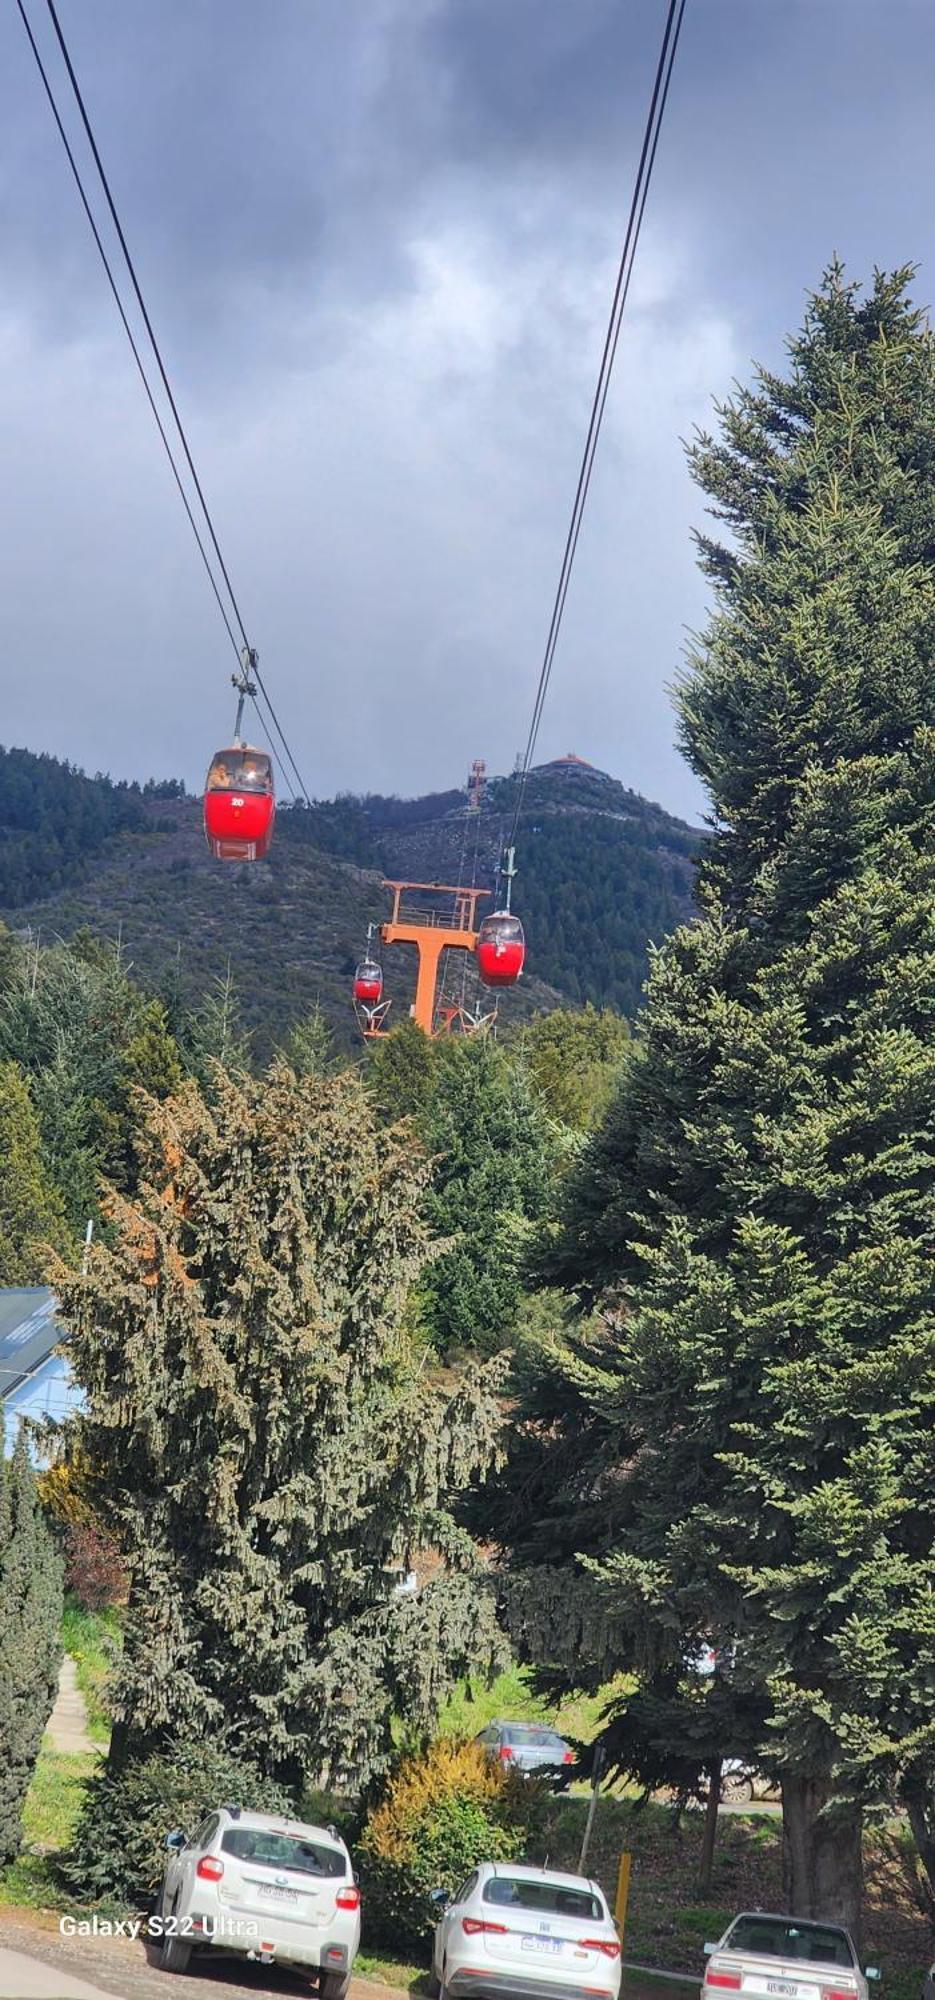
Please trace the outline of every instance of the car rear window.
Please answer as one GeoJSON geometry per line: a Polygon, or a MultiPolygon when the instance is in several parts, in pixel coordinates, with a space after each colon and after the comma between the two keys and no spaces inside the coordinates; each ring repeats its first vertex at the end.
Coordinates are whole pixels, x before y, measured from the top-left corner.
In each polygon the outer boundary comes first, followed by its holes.
{"type": "Polygon", "coordinates": [[[606,1914],[598,1897],[587,1889],[574,1889],[550,1882],[497,1876],[488,1880],[483,1889],[483,1902],[530,1912],[591,1920],[603,1920],[606,1914]]]}
{"type": "Polygon", "coordinates": [[[504,1740],[511,1745],[518,1747],[552,1748],[564,1747],[562,1740],[555,1732],[544,1728],[520,1727],[511,1726],[503,1732],[504,1740]]]}
{"type": "Polygon", "coordinates": [[[329,1879],[343,1878],[347,1871],[346,1859],[341,1851],[328,1844],[260,1828],[238,1827],[225,1831],[221,1843],[222,1851],[243,1862],[279,1869],[290,1869],[329,1879]]]}
{"type": "Polygon", "coordinates": [[[849,1939],[844,1931],[835,1928],[750,1915],[739,1920],[728,1935],[725,1948],[792,1960],[808,1961],[853,1969],[854,1961],[849,1939]]]}

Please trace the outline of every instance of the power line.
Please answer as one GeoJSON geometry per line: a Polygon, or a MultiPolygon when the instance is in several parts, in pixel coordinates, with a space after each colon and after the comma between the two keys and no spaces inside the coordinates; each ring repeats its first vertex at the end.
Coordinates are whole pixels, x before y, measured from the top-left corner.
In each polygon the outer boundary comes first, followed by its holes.
{"type": "MultiPolygon", "coordinates": [[[[202,538],[146,374],[64,125],[22,0],[16,2],[70,166],[156,423],[221,614],[239,663],[244,652],[250,655],[250,669],[297,787],[307,806],[312,803],[258,666],[254,649],[250,646],[240,608],[223,554],[125,235],[76,74],[53,0],[47,0],[48,10],[98,174],[190,474],[243,644],[241,649],[202,538]]],[[[264,719],[255,693],[251,698],[258,715],[264,719]]]]}
{"type": "Polygon", "coordinates": [[[515,803],[509,845],[513,846],[548,690],[605,408],[635,257],[642,226],[685,8],[687,0],[669,0],[663,37],[656,70],[606,336],[550,622],[515,803]]]}

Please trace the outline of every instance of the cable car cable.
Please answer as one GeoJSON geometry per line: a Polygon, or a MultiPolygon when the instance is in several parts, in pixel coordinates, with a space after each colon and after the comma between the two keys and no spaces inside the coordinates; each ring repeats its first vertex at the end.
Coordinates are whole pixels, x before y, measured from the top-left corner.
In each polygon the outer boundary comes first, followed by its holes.
{"type": "Polygon", "coordinates": [[[508,847],[514,844],[552,670],[603,418],[614,362],[657,151],[687,0],[670,0],[640,154],[619,268],[579,474],[521,771],[508,847]]]}
{"type": "Polygon", "coordinates": [[[191,474],[244,645],[249,648],[249,641],[237,598],[227,569],[165,366],[95,137],[53,0],[46,0],[47,6],[125,262],[191,474]]]}
{"type": "Polygon", "coordinates": [[[251,655],[251,667],[287,760],[307,805],[311,804],[310,796],[299,771],[258,667],[255,650],[251,647],[238,601],[223,554],[152,323],[76,74],[53,0],[45,0],[126,265],[210,536],[244,646],[251,655]]]}
{"type": "MultiPolygon", "coordinates": [[[[49,13],[109,209],[205,521],[245,649],[251,654],[252,669],[285,757],[307,806],[312,803],[257,665],[255,651],[249,645],[244,623],[198,474],[106,174],[81,91],[53,0],[47,0],[49,13]]],[[[213,591],[239,663],[241,651],[210,562],[143,365],[64,125],[22,0],[16,2],[62,142],[156,423],[213,591]]],[[[257,713],[263,720],[257,697],[252,698],[257,713]]]]}
{"type": "Polygon", "coordinates": [[[153,395],[138,346],[124,308],[109,259],[94,217],[70,143],[22,0],[16,2],[39,73],[98,252],[133,355],[134,360],[170,466],[236,658],[240,661],[240,648],[226,608],[217,585],[207,552],[192,511],[172,448],[153,395]]]}

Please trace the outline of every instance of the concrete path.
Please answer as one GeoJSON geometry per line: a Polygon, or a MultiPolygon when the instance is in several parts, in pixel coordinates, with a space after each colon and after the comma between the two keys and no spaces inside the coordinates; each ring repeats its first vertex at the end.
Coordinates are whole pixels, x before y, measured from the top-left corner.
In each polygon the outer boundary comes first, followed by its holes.
{"type": "Polygon", "coordinates": [[[102,1988],[75,1977],[46,1962],[20,1952],[6,1949],[0,1944],[0,1995],[3,2000],[113,2000],[112,1994],[106,1994],[102,1988]]]}
{"type": "Polygon", "coordinates": [[[65,1754],[92,1754],[101,1747],[93,1743],[88,1733],[86,1703],[78,1685],[75,1661],[66,1653],[63,1658],[60,1672],[58,1695],[47,1725],[47,1732],[56,1751],[65,1754]]]}

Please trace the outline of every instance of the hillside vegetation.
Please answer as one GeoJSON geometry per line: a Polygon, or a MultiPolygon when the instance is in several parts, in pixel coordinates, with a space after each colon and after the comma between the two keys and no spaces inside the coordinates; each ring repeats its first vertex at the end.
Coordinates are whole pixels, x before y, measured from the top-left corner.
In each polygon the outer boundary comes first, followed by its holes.
{"type": "MultiPolygon", "coordinates": [[[[14,927],[67,938],[83,927],[119,940],[143,981],[160,986],[171,972],[183,994],[195,1001],[230,965],[245,1017],[262,1055],[315,1000],[346,1045],[355,1038],[348,986],[370,924],[387,914],[383,875],[493,884],[497,857],[511,819],[514,780],[492,780],[479,814],[467,816],[464,793],[451,791],[409,801],[382,797],[340,798],[305,808],[281,808],[271,857],[255,866],[217,866],[202,838],[200,805],[175,782],[133,788],[86,776],[51,758],[0,749],[0,907],[14,927]]],[[[699,838],[691,829],[598,771],[546,766],[531,777],[521,831],[516,902],[526,924],[531,953],[524,984],[501,1005],[505,1024],[556,1004],[589,1000],[630,1013],[638,1006],[649,941],[661,939],[690,909],[693,856],[699,838]]],[[[414,968],[405,949],[386,955],[387,987],[398,1020],[408,1005],[414,968]]]]}

